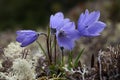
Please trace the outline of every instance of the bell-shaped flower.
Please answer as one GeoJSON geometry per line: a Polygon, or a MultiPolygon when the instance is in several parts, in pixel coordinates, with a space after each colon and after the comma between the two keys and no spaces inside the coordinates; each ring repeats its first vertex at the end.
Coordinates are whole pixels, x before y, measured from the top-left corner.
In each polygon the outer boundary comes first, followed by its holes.
{"type": "Polygon", "coordinates": [[[32,43],[36,40],[37,40],[37,39],[39,35],[38,33],[32,30],[20,30],[15,33],[17,34],[16,41],[19,41],[17,42],[21,43],[21,47],[23,47],[27,46],[32,43]]]}
{"type": "Polygon", "coordinates": [[[51,33],[56,33],[56,31],[60,29],[62,27],[71,20],[67,19],[69,18],[64,18],[64,16],[62,12],[58,12],[54,15],[51,15],[50,18],[50,23],[51,33]]]}
{"type": "Polygon", "coordinates": [[[75,25],[74,22],[71,22],[67,23],[61,28],[56,32],[56,36],[59,47],[62,47],[66,49],[71,50],[74,48],[74,44],[75,40],[79,37],[78,32],[79,31],[75,29],[75,25]]]}
{"type": "Polygon", "coordinates": [[[82,13],[79,18],[78,23],[78,29],[80,36],[87,36],[87,37],[91,36],[89,37],[94,36],[99,36],[102,31],[103,31],[106,26],[106,24],[100,21],[98,21],[100,17],[100,12],[98,11],[94,11],[90,13],[88,12],[90,11],[86,10],[85,13],[82,13]]]}

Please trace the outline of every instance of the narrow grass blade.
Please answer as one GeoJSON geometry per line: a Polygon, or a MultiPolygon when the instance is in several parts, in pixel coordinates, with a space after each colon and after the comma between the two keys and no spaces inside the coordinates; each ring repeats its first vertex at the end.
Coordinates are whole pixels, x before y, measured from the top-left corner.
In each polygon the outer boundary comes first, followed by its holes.
{"type": "Polygon", "coordinates": [[[72,68],[72,52],[73,54],[72,50],[69,54],[68,59],[68,67],[69,69],[72,68]]]}
{"type": "Polygon", "coordinates": [[[84,50],[83,48],[79,53],[74,62],[74,67],[77,67],[79,62],[79,60],[84,50]]]}

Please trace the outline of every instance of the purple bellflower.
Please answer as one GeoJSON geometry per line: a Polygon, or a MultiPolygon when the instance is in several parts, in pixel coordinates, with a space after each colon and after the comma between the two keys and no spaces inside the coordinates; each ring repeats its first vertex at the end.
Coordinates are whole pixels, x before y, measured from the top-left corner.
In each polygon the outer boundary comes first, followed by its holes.
{"type": "Polygon", "coordinates": [[[74,42],[78,37],[78,32],[75,28],[75,26],[74,22],[70,22],[70,19],[66,18],[64,18],[64,16],[62,12],[59,12],[54,15],[51,15],[50,19],[50,23],[51,33],[54,33],[56,35],[57,41],[58,44],[60,48],[64,48],[70,50],[72,50],[74,46],[74,42]]]}
{"type": "Polygon", "coordinates": [[[71,21],[67,18],[64,18],[64,16],[62,12],[58,12],[54,15],[51,15],[50,18],[50,23],[51,33],[56,33],[56,31],[60,29],[62,27],[67,23],[71,21]]]}
{"type": "Polygon", "coordinates": [[[89,12],[87,9],[85,12],[86,13],[82,13],[79,18],[78,23],[78,29],[80,36],[92,37],[93,36],[99,36],[100,34],[100,32],[102,32],[106,26],[106,24],[100,21],[98,21],[100,16],[100,12],[98,11],[94,11],[90,13],[89,12]]]}
{"type": "Polygon", "coordinates": [[[78,36],[78,32],[75,28],[75,26],[74,22],[69,22],[67,23],[62,27],[58,30],[57,29],[56,36],[58,44],[61,48],[66,48],[64,49],[72,50],[74,47],[74,41],[78,38],[79,34],[78,36]]]}
{"type": "Polygon", "coordinates": [[[36,40],[37,40],[37,39],[39,35],[38,33],[32,30],[20,30],[16,32],[17,36],[16,41],[19,41],[17,42],[21,43],[21,47],[23,47],[27,46],[32,43],[36,40]]]}

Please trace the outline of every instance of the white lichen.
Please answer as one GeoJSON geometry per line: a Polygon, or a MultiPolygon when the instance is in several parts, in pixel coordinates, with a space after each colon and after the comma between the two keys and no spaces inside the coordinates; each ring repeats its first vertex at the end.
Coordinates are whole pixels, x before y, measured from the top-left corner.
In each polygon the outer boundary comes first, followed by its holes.
{"type": "Polygon", "coordinates": [[[80,67],[79,66],[77,70],[73,70],[73,69],[72,67],[69,71],[68,66],[69,65],[65,65],[63,68],[63,69],[71,74],[73,74],[77,72],[81,74],[82,76],[82,80],[85,80],[85,74],[89,73],[88,72],[88,71],[85,65],[82,66],[82,71],[80,67]]]}
{"type": "MultiPolygon", "coordinates": [[[[11,42],[5,49],[4,47],[4,51],[5,59],[9,59],[11,60],[13,64],[9,71],[10,72],[0,72],[0,79],[11,80],[36,80],[35,77],[36,75],[35,70],[38,63],[37,63],[39,58],[41,57],[45,57],[44,56],[41,51],[41,50],[37,48],[37,51],[36,49],[32,50],[28,50],[30,49],[20,47],[20,44],[17,42],[11,42]]],[[[1,63],[3,62],[0,62],[0,68],[2,68],[2,64],[1,63]]]]}
{"type": "Polygon", "coordinates": [[[20,57],[22,52],[24,48],[20,47],[20,44],[17,42],[12,42],[6,47],[8,48],[4,48],[4,53],[6,57],[13,58],[14,59],[20,57]]]}
{"type": "Polygon", "coordinates": [[[0,59],[0,70],[2,67],[2,61],[0,59]]]}
{"type": "Polygon", "coordinates": [[[13,68],[12,66],[13,70],[13,75],[16,76],[17,80],[34,80],[35,78],[34,74],[34,70],[32,68],[32,64],[31,64],[25,59],[15,59],[15,61],[13,63],[13,68]]]}
{"type": "Polygon", "coordinates": [[[98,56],[99,69],[99,74],[100,80],[102,80],[102,68],[101,59],[101,55],[103,55],[103,53],[100,49],[98,56]]]}
{"type": "Polygon", "coordinates": [[[6,79],[6,75],[4,73],[0,72],[0,80],[5,79],[6,79]]]}

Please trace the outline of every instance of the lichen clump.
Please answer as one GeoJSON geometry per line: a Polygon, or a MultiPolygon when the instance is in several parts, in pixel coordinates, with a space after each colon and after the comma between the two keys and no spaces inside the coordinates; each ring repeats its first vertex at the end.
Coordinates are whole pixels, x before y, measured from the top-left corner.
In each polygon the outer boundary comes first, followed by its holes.
{"type": "Polygon", "coordinates": [[[12,42],[6,47],[8,48],[4,48],[4,53],[7,57],[15,59],[16,58],[20,57],[21,56],[20,52],[21,54],[24,48],[20,47],[20,44],[17,42],[12,42]]]}
{"type": "Polygon", "coordinates": [[[36,80],[36,76],[34,75],[36,75],[35,70],[37,64],[37,60],[42,56],[44,55],[41,54],[41,50],[38,54],[38,51],[34,52],[34,53],[29,50],[25,48],[21,48],[19,43],[15,42],[11,42],[7,47],[3,49],[3,53],[1,53],[1,57],[2,57],[0,61],[0,80],[36,80]]]}
{"type": "Polygon", "coordinates": [[[12,69],[13,67],[13,73],[15,77],[16,75],[16,80],[31,80],[35,79],[34,76],[35,78],[34,71],[33,69],[32,71],[32,64],[31,64],[27,61],[24,59],[16,59],[13,63],[12,69]]]}

